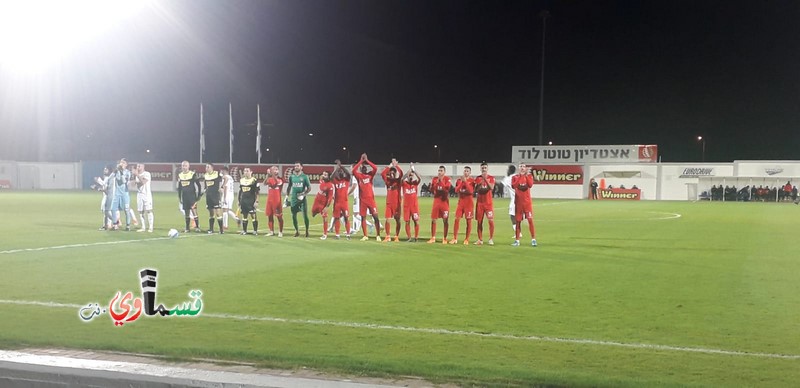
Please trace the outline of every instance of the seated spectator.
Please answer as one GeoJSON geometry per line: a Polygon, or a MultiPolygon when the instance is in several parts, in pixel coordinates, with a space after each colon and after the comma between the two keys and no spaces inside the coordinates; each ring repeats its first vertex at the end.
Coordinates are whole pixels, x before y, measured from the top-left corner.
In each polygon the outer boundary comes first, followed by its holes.
{"type": "Polygon", "coordinates": [[[782,194],[783,199],[788,201],[791,196],[792,188],[790,181],[786,181],[788,182],[784,185],[782,192],[783,190],[783,196],[782,194]]]}
{"type": "Polygon", "coordinates": [[[630,188],[633,190],[637,190],[639,189],[635,184],[630,188]]]}
{"type": "Polygon", "coordinates": [[[737,197],[737,201],[749,201],[749,196],[750,190],[749,186],[746,186],[738,191],[737,197]]]}
{"type": "Polygon", "coordinates": [[[619,188],[621,189],[625,189],[625,188],[624,184],[621,184],[619,188]]]}

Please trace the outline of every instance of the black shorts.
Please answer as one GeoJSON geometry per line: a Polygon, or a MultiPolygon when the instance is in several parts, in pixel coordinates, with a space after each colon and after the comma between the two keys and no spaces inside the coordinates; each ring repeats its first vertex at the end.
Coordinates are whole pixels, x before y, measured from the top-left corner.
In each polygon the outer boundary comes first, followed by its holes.
{"type": "Polygon", "coordinates": [[[249,203],[251,204],[245,203],[240,203],[240,206],[242,214],[255,214],[256,212],[255,208],[254,203],[249,203]]]}
{"type": "Polygon", "coordinates": [[[221,208],[221,201],[218,199],[208,198],[207,196],[207,209],[210,210],[217,209],[221,208]]]}
{"type": "Polygon", "coordinates": [[[186,211],[191,210],[194,205],[195,205],[196,201],[196,199],[184,198],[184,200],[180,203],[182,204],[182,208],[186,211]]]}

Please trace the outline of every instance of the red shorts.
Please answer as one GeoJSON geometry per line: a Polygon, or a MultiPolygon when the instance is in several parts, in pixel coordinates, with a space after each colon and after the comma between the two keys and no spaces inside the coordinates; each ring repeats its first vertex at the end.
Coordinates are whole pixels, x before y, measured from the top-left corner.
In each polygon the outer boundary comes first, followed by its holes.
{"type": "Polygon", "coordinates": [[[483,221],[484,216],[490,220],[493,220],[493,205],[478,203],[476,207],[476,214],[475,212],[476,219],[479,223],[483,221]]]}
{"type": "Polygon", "coordinates": [[[265,215],[269,217],[269,216],[282,215],[282,208],[283,210],[282,203],[279,201],[268,201],[266,205],[265,211],[265,215]]]}
{"type": "Polygon", "coordinates": [[[431,220],[435,220],[440,218],[447,219],[449,215],[449,201],[445,201],[434,199],[431,215],[431,220]]]}
{"type": "Polygon", "coordinates": [[[412,218],[415,222],[419,220],[419,208],[417,200],[410,201],[408,200],[403,203],[403,218],[405,222],[409,222],[412,218]]]}
{"type": "Polygon", "coordinates": [[[327,217],[327,213],[326,208],[327,198],[322,195],[315,196],[315,200],[312,206],[312,217],[316,215],[321,213],[323,217],[327,217]]]}
{"type": "Polygon", "coordinates": [[[372,198],[360,198],[359,205],[359,211],[363,218],[366,216],[368,211],[373,215],[377,217],[378,215],[376,204],[374,197],[372,198]]]}
{"type": "Polygon", "coordinates": [[[385,218],[395,218],[395,217],[399,218],[401,213],[401,210],[400,201],[391,201],[391,202],[387,200],[387,202],[385,212],[385,218]]]}
{"type": "Polygon", "coordinates": [[[456,217],[458,219],[464,217],[467,219],[473,219],[473,213],[474,205],[472,201],[459,201],[457,206],[456,217]]]}
{"type": "Polygon", "coordinates": [[[349,205],[347,201],[335,201],[333,207],[333,216],[337,218],[340,217],[349,217],[349,205]]]}
{"type": "Polygon", "coordinates": [[[529,203],[517,203],[515,206],[515,218],[517,222],[519,222],[525,219],[533,219],[532,205],[529,201],[529,203]]]}

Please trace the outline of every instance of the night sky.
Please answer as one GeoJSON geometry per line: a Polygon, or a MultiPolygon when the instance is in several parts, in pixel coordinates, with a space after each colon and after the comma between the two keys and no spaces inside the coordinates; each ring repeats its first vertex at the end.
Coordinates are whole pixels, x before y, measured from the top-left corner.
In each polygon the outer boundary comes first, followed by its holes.
{"type": "Polygon", "coordinates": [[[547,9],[544,91],[544,141],[556,144],[657,144],[664,162],[701,160],[700,134],[706,139],[706,160],[797,159],[800,136],[800,1],[536,1],[330,0],[232,1],[183,0],[161,2],[77,48],[36,76],[0,71],[0,159],[62,161],[116,159],[155,161],[199,161],[199,105],[204,104],[207,148],[204,161],[228,161],[228,102],[232,102],[235,133],[234,162],[255,162],[256,103],[261,105],[265,135],[263,162],[329,163],[350,153],[351,161],[366,151],[375,162],[386,162],[393,156],[404,161],[510,161],[512,146],[538,143],[543,9],[547,9]]]}

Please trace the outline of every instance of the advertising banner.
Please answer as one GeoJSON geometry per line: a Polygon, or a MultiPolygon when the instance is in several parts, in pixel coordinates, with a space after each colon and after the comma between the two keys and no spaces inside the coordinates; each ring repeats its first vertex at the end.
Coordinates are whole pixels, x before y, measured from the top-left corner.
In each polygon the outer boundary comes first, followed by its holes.
{"type": "Polygon", "coordinates": [[[521,163],[534,164],[594,163],[638,163],[642,162],[653,163],[657,161],[657,145],[575,145],[571,146],[512,146],[512,162],[516,164],[521,163]]]}
{"type": "MultiPolygon", "coordinates": [[[[149,163],[145,165],[146,170],[150,172],[152,181],[161,181],[172,182],[175,176],[181,171],[180,164],[149,163]]],[[[229,164],[228,167],[233,178],[237,180],[241,178],[243,169],[248,166],[252,171],[254,175],[259,181],[263,181],[267,176],[272,165],[229,164]]],[[[308,175],[309,179],[312,183],[316,183],[321,179],[321,175],[323,171],[333,172],[335,165],[305,165],[303,171],[308,175]]],[[[283,164],[278,166],[284,178],[288,178],[293,170],[294,164],[283,164]]],[[[205,164],[191,163],[189,168],[201,175],[205,173],[205,164]]],[[[219,171],[226,165],[220,164],[215,164],[215,169],[219,171]]]]}
{"type": "Polygon", "coordinates": [[[581,165],[535,165],[531,166],[535,184],[548,184],[571,185],[583,185],[583,170],[581,165]]]}
{"type": "Polygon", "coordinates": [[[606,189],[598,190],[598,195],[599,199],[604,200],[641,200],[641,190],[637,189],[625,189],[613,188],[611,189],[606,189]]]}
{"type": "Polygon", "coordinates": [[[690,168],[684,168],[680,176],[682,178],[693,178],[698,177],[715,176],[714,167],[690,168]]]}

